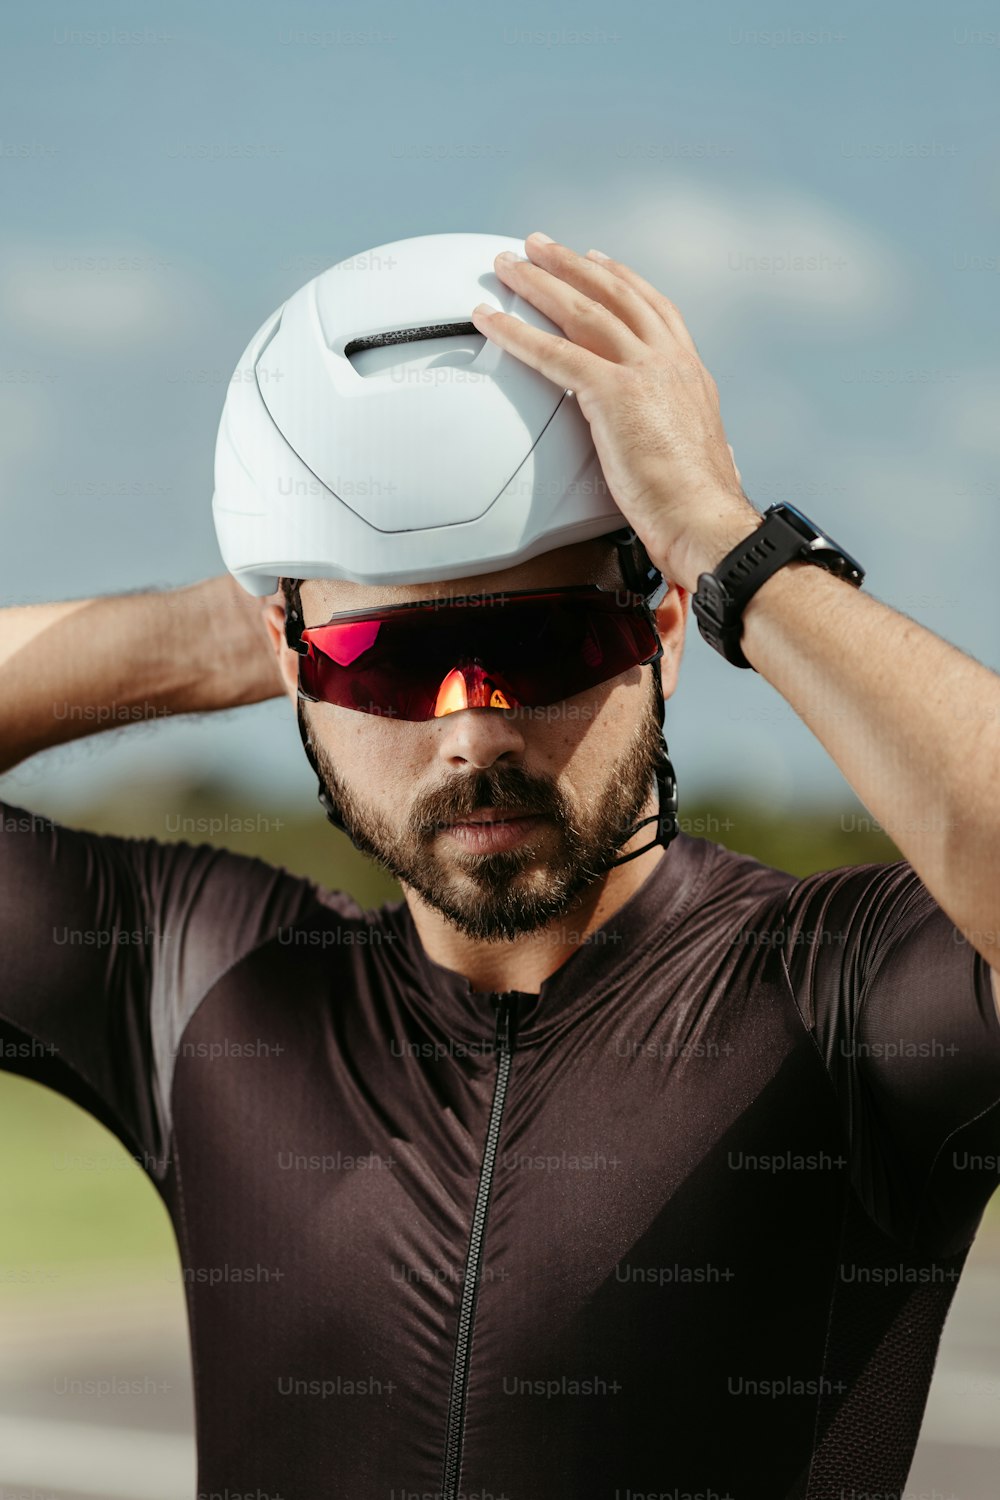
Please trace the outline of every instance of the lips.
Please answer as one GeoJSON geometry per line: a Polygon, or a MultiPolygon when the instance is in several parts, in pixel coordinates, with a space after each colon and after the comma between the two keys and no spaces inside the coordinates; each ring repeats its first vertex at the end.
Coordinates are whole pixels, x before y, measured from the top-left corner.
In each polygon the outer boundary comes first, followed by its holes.
{"type": "Polygon", "coordinates": [[[490,808],[477,810],[473,815],[456,821],[452,826],[486,824],[511,821],[537,815],[525,810],[501,810],[490,808]]]}

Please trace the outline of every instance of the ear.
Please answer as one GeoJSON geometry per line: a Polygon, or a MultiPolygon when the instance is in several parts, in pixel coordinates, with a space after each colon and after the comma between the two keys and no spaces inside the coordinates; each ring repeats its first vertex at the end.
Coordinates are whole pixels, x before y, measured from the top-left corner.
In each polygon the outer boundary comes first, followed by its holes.
{"type": "Polygon", "coordinates": [[[278,667],[288,695],[294,707],[298,705],[298,654],[288,646],[285,637],[285,612],[283,596],[279,594],[267,602],[264,608],[264,620],[273,647],[276,653],[278,667]]]}
{"type": "Polygon", "coordinates": [[[690,603],[690,597],[686,589],[671,581],[669,591],[654,613],[663,649],[663,655],[660,662],[662,687],[664,699],[668,700],[676,689],[684,643],[690,603]]]}

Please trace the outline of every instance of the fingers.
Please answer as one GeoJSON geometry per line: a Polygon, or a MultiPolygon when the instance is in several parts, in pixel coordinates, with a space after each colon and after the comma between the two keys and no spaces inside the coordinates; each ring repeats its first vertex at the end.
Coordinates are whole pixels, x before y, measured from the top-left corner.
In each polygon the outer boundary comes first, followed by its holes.
{"type": "Polygon", "coordinates": [[[663,336],[662,320],[630,289],[600,274],[600,269],[564,247],[553,244],[539,245],[532,239],[525,242],[532,259],[496,257],[495,272],[508,287],[523,296],[561,328],[567,336],[599,356],[614,362],[634,361],[642,352],[647,340],[663,336]]]}
{"type": "Polygon", "coordinates": [[[535,265],[532,261],[506,260],[498,256],[495,262],[496,273],[504,284],[553,321],[570,339],[603,359],[624,364],[641,356],[645,344],[612,310],[588,291],[586,276],[560,267],[557,276],[555,258],[549,257],[552,269],[535,265]]]}
{"type": "MultiPolygon", "coordinates": [[[[643,277],[623,263],[606,258],[595,261],[608,275],[617,278],[643,298],[667,326],[676,339],[690,352],[697,356],[698,350],[678,308],[643,277]]],[[[594,256],[594,251],[587,251],[587,259],[594,256]]]]}
{"type": "Polygon", "coordinates": [[[593,378],[604,362],[600,357],[567,338],[562,338],[531,326],[516,316],[479,304],[471,312],[472,321],[489,339],[525,362],[556,384],[580,394],[590,388],[593,378]]]}
{"type": "Polygon", "coordinates": [[[472,322],[494,341],[553,381],[582,396],[611,364],[639,365],[651,351],[668,352],[679,344],[696,362],[711,389],[715,388],[677,306],[631,268],[591,250],[583,257],[558,242],[533,234],[526,238],[527,259],[497,257],[493,265],[500,279],[557,325],[565,335],[563,339],[528,325],[522,319],[480,304],[472,313],[472,322]]]}

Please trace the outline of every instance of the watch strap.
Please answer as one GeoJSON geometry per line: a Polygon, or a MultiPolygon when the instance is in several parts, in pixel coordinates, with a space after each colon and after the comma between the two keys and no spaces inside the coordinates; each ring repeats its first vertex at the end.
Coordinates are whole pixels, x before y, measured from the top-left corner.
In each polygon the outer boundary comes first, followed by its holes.
{"type": "Polygon", "coordinates": [[[762,523],[725,555],[714,571],[701,573],[692,604],[703,637],[733,665],[754,670],[740,647],[744,608],[756,592],[775,572],[791,561],[809,561],[860,585],[864,571],[805,517],[793,519],[788,507],[778,504],[765,511],[762,523]]]}

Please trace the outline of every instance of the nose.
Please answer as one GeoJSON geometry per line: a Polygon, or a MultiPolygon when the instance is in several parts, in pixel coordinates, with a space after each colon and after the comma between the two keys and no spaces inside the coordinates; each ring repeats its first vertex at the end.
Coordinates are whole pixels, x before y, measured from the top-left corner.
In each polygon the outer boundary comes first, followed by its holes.
{"type": "Polygon", "coordinates": [[[435,702],[434,717],[440,717],[466,708],[485,707],[512,709],[522,706],[515,696],[496,681],[477,659],[455,667],[442,678],[435,702]]]}

